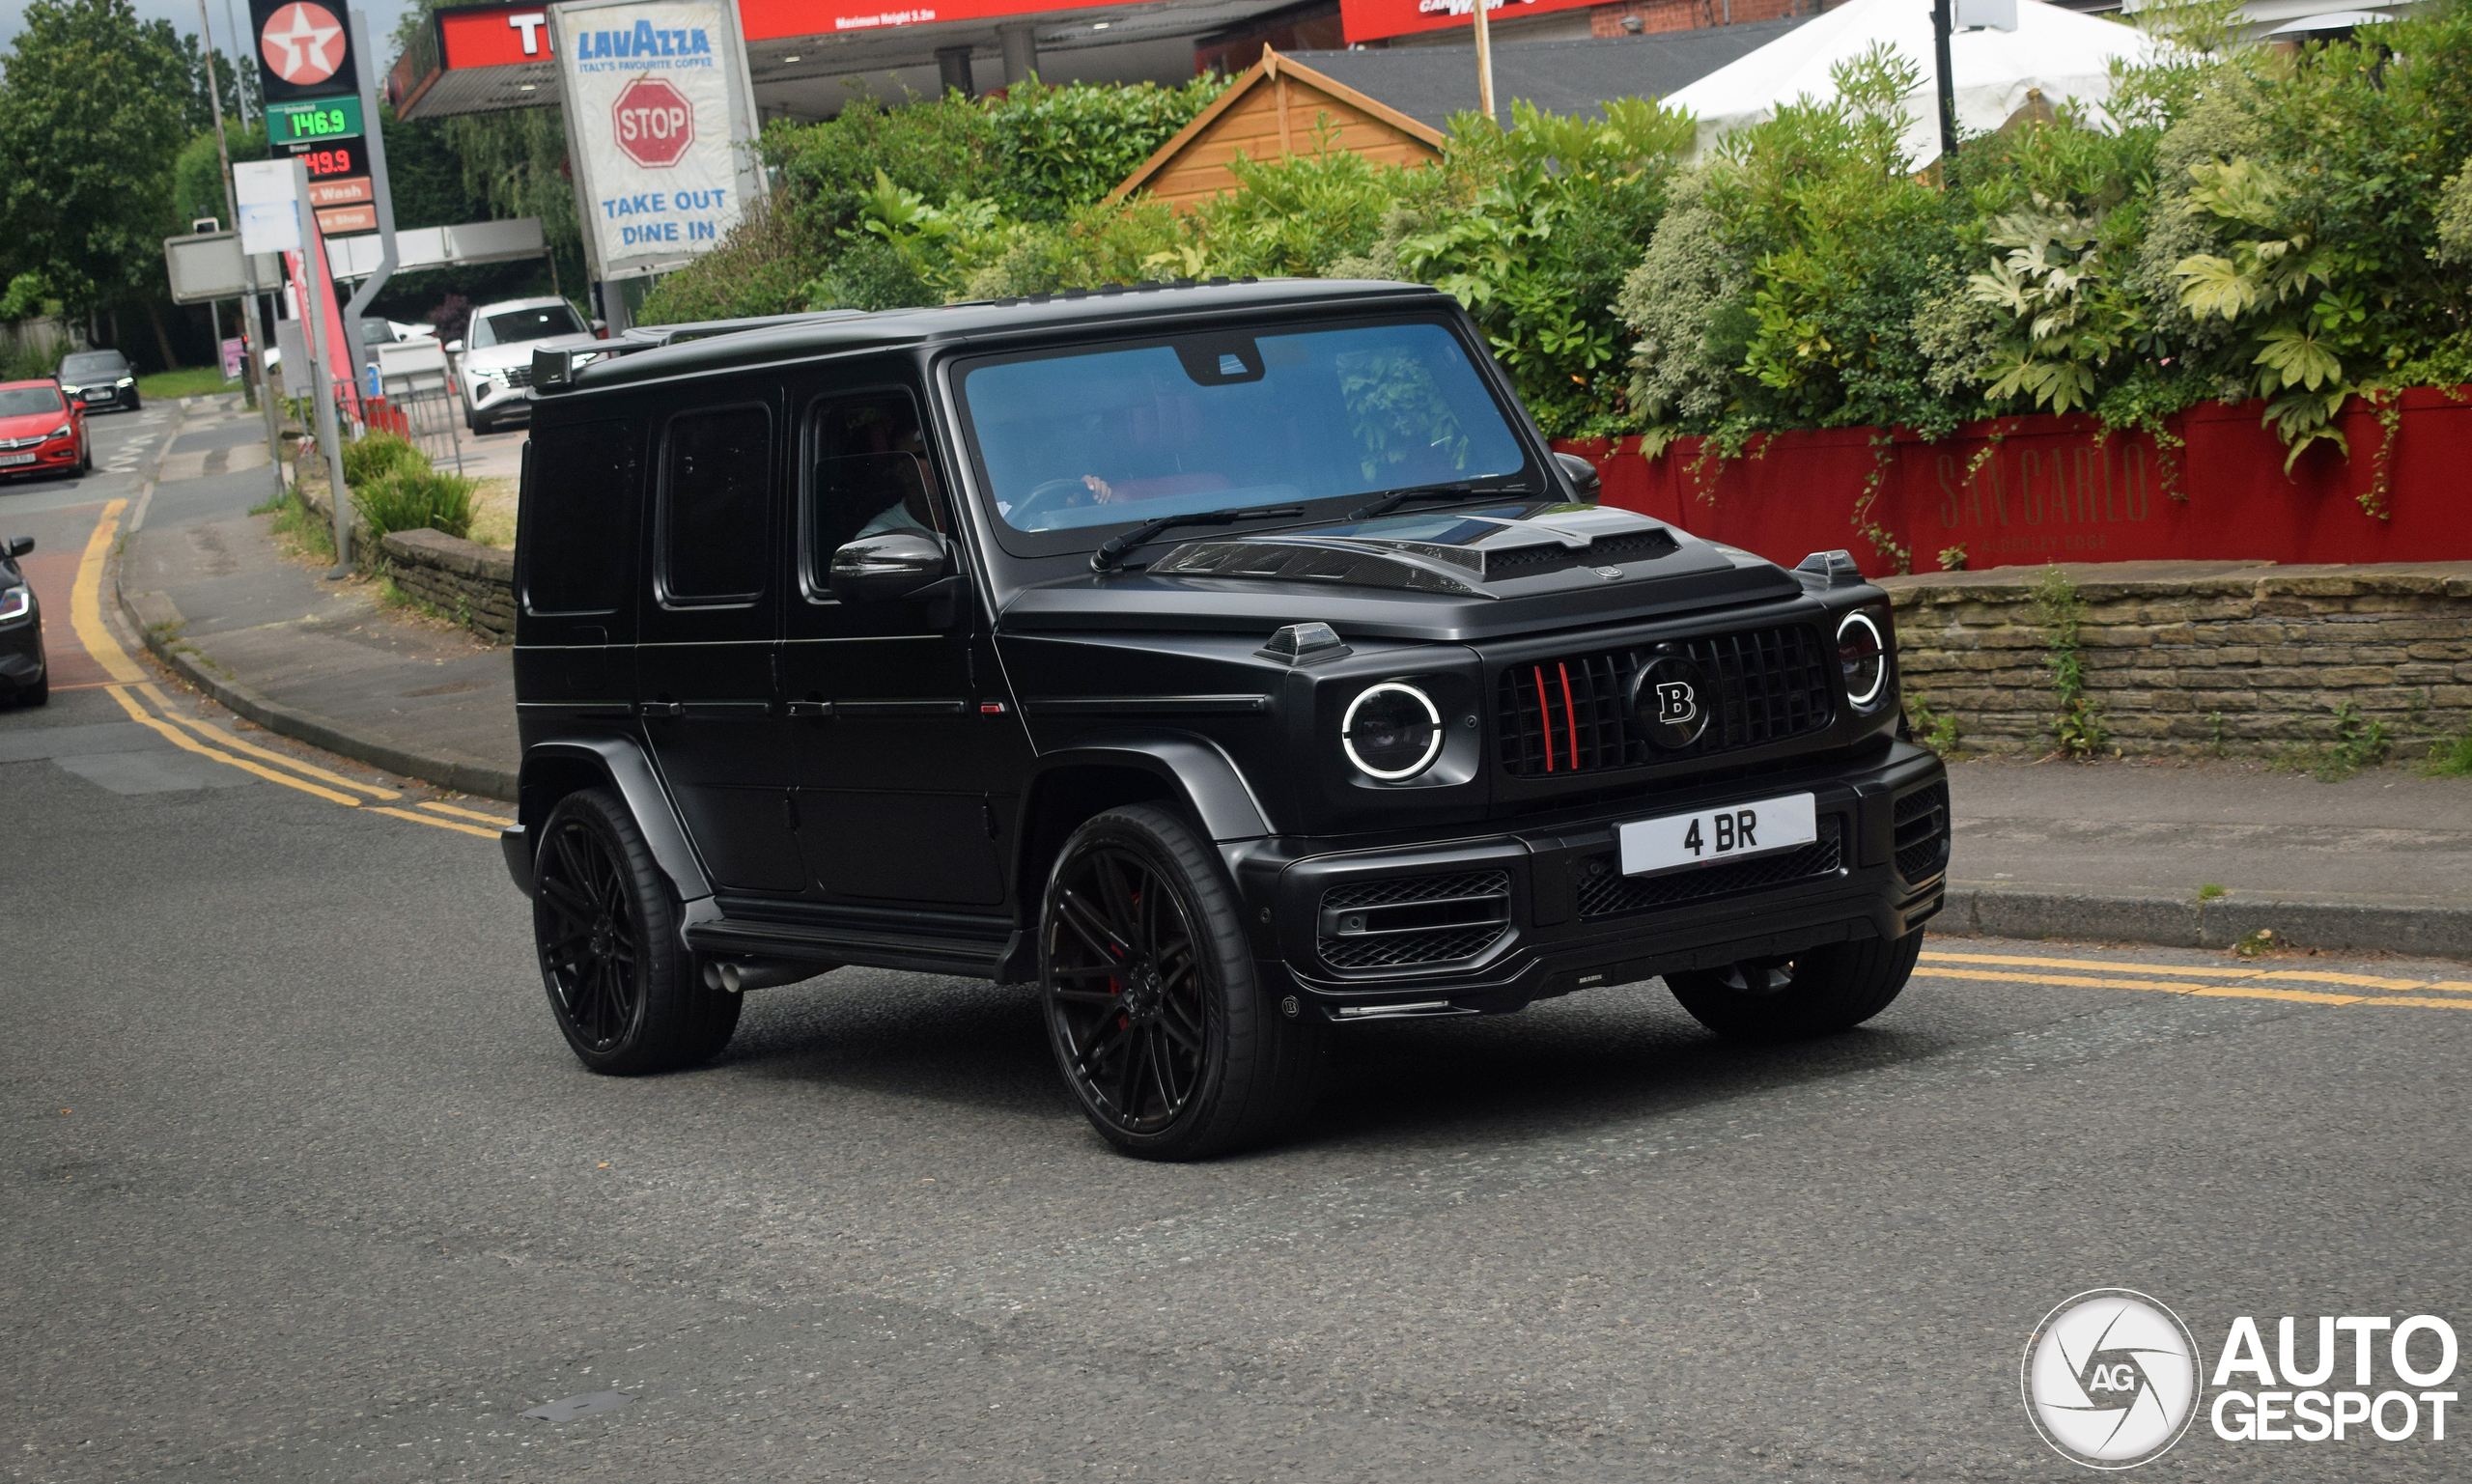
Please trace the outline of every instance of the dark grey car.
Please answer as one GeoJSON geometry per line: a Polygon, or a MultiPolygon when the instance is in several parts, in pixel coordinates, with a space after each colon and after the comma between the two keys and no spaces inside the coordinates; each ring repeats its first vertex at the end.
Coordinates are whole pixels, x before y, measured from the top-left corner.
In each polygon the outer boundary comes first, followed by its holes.
{"type": "Polygon", "coordinates": [[[34,549],[34,538],[20,535],[0,546],[0,697],[24,705],[42,705],[48,699],[48,677],[40,605],[30,583],[15,559],[34,549]]]}
{"type": "Polygon", "coordinates": [[[124,354],[115,349],[71,353],[64,359],[57,377],[67,396],[85,399],[90,412],[116,406],[135,410],[142,405],[134,369],[124,354]]]}

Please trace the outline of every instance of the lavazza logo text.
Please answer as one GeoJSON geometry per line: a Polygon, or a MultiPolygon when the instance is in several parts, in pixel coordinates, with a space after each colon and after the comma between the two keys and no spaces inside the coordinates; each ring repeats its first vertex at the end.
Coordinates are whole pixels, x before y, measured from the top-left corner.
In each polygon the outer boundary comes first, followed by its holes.
{"type": "Polygon", "coordinates": [[[2027,1343],[2021,1376],[2026,1411],[2042,1439],[2065,1458],[2096,1470],[2126,1470],[2158,1458],[2181,1440],[2203,1410],[2216,1438],[2233,1443],[2321,1443],[2364,1446],[2446,1438],[2459,1346],[2454,1327],[2434,1315],[2236,1318],[2231,1322],[2209,1382],[2195,1336],[2175,1313],[2153,1298],[2124,1289],[2099,1289],[2070,1297],[2045,1317],[2027,1343]]]}

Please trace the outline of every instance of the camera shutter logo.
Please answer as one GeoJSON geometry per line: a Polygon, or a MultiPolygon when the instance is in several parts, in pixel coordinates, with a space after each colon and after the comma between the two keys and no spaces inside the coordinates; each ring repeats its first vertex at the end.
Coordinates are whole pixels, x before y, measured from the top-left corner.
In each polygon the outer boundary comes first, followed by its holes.
{"type": "Polygon", "coordinates": [[[1669,654],[1651,657],[1634,678],[1628,697],[1632,719],[1650,742],[1662,750],[1674,751],[1690,747],[1700,740],[1708,723],[1709,687],[1701,667],[1684,656],[1669,654]]]}
{"type": "Polygon", "coordinates": [[[2124,1470],[2155,1459],[2179,1441],[2193,1420],[2199,1398],[2200,1361],[2194,1337],[2178,1317],[2155,1300],[2127,1289],[2099,1289],[2074,1296],[2051,1311],[2029,1339],[2020,1376],[2027,1413],[2043,1440],[2065,1458],[2093,1469],[2124,1470]]]}

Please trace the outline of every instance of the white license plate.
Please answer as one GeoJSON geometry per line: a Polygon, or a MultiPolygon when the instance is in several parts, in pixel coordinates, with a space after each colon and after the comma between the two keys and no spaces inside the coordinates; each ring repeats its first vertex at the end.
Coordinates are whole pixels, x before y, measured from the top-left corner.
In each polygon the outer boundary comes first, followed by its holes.
{"type": "Polygon", "coordinates": [[[39,456],[34,453],[18,453],[16,454],[0,454],[0,466],[8,466],[34,463],[39,456]]]}
{"type": "Polygon", "coordinates": [[[1621,869],[1626,876],[1649,875],[1774,854],[1812,844],[1816,840],[1815,796],[1799,794],[1624,825],[1618,830],[1621,869]]]}

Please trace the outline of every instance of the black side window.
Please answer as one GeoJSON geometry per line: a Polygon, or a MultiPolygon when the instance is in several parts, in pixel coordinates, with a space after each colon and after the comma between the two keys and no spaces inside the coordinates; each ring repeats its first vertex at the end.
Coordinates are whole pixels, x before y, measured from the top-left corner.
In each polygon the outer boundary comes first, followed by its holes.
{"type": "Polygon", "coordinates": [[[611,420],[540,430],[533,434],[529,455],[530,488],[523,493],[523,591],[526,609],[535,614],[614,612],[624,604],[636,531],[632,450],[637,432],[630,422],[611,420]]]}
{"type": "Polygon", "coordinates": [[[894,389],[818,402],[811,415],[809,445],[813,462],[808,488],[808,586],[819,593],[827,587],[827,570],[835,549],[855,539],[897,531],[938,532],[945,528],[934,494],[935,477],[916,406],[908,393],[894,389]]]}
{"type": "Polygon", "coordinates": [[[679,416],[670,422],[665,447],[661,525],[664,597],[672,601],[702,603],[755,601],[763,594],[767,560],[770,457],[770,415],[762,406],[744,406],[679,416]]]}

